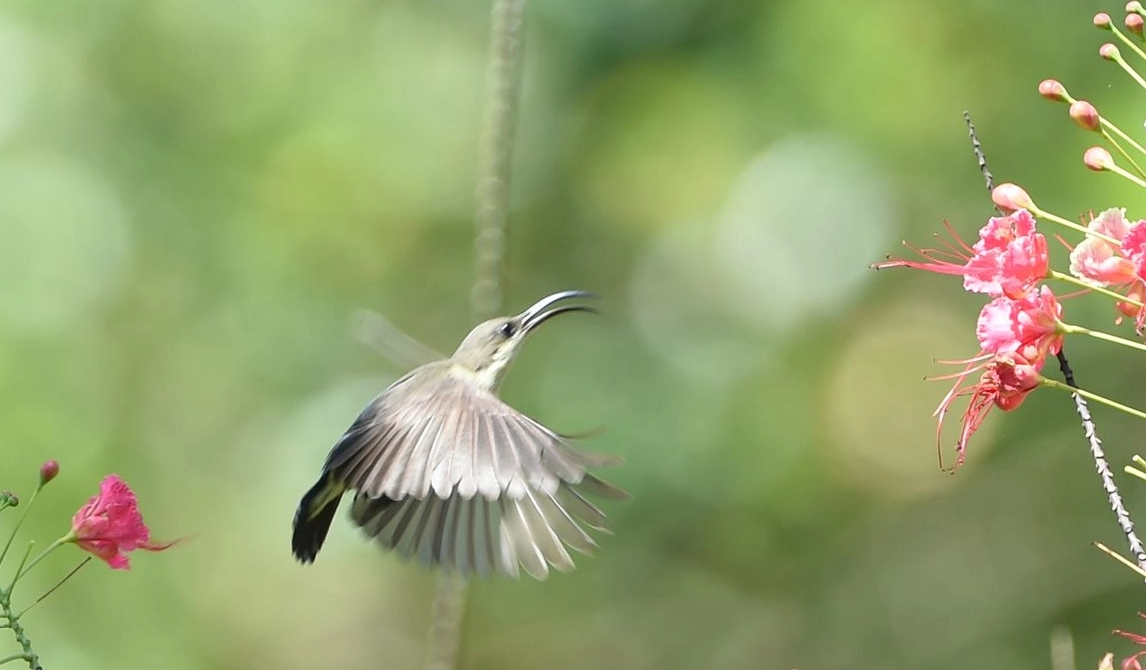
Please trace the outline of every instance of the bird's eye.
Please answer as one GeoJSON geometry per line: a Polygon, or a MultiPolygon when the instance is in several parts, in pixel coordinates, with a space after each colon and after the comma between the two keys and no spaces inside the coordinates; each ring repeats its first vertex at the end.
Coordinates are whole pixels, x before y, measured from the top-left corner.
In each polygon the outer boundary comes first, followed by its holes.
{"type": "Polygon", "coordinates": [[[513,322],[509,321],[504,323],[498,328],[497,333],[501,336],[507,338],[511,337],[514,335],[516,328],[513,322]]]}

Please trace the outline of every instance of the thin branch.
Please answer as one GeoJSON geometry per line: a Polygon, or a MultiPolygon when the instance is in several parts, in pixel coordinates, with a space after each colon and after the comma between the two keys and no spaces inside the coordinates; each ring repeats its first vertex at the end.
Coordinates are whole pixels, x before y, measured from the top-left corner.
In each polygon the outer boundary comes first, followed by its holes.
{"type": "MultiPolygon", "coordinates": [[[[1092,458],[1103,489],[1107,493],[1108,502],[1125,537],[1130,551],[1139,567],[1146,572],[1146,552],[1134,529],[1134,524],[1123,502],[1103,450],[1101,442],[1090,414],[1086,400],[1076,393],[1071,393],[1089,445],[1092,458]]],[[[1073,388],[1078,388],[1064,351],[1060,350],[1058,358],[1060,368],[1067,384],[1073,388]]]]}
{"type": "Polygon", "coordinates": [[[458,666],[458,660],[467,593],[467,581],[463,576],[444,571],[440,574],[432,606],[431,619],[428,636],[429,640],[427,670],[455,670],[458,666]]]}
{"type": "Polygon", "coordinates": [[[494,0],[491,17],[491,48],[476,195],[477,201],[475,240],[475,273],[471,307],[477,319],[489,318],[501,312],[503,300],[503,274],[509,203],[511,168],[522,65],[524,0],[494,0]]]}
{"type": "Polygon", "coordinates": [[[92,557],[90,555],[86,557],[52,587],[21,611],[16,617],[18,618],[24,616],[28,611],[48,597],[65,583],[69,579],[73,576],[82,568],[91,561],[92,557]]]}
{"type": "MultiPolygon", "coordinates": [[[[502,311],[504,262],[508,223],[511,169],[522,63],[524,0],[493,0],[491,11],[491,46],[476,194],[477,204],[474,247],[475,273],[471,296],[471,308],[476,321],[489,318],[502,311]]],[[[442,572],[432,606],[427,669],[432,670],[453,670],[457,668],[465,609],[467,584],[464,576],[442,572]]]]}
{"type": "MultiPolygon", "coordinates": [[[[986,157],[979,140],[969,111],[964,111],[963,117],[968,128],[969,136],[974,154],[977,160],[978,166],[985,183],[988,192],[994,191],[994,183],[993,176],[988,167],[986,157]]],[[[996,206],[995,211],[1001,215],[1002,213],[996,206]]]]}

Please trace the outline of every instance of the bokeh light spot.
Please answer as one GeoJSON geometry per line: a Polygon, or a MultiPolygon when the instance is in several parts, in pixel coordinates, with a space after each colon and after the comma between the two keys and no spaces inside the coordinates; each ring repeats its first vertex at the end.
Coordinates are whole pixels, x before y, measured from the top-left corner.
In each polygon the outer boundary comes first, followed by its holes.
{"type": "Polygon", "coordinates": [[[729,278],[721,295],[762,329],[782,330],[805,317],[844,302],[869,276],[868,264],[885,250],[886,239],[897,224],[888,181],[868,157],[846,142],[831,136],[806,135],[790,137],[772,146],[743,171],[728,197],[716,238],[718,265],[729,278]]]}
{"type": "MultiPolygon", "coordinates": [[[[935,420],[931,414],[953,381],[924,381],[923,375],[940,375],[960,371],[959,367],[933,365],[934,358],[966,358],[976,353],[973,319],[924,298],[908,298],[872,314],[857,325],[847,346],[842,350],[827,389],[824,411],[832,460],[839,466],[841,476],[860,487],[890,499],[926,495],[950,486],[956,479],[939,471],[935,442],[935,420]]],[[[948,416],[943,441],[945,465],[954,462],[953,442],[964,406],[957,403],[948,416]]],[[[992,423],[989,418],[975,438],[972,447],[976,455],[969,464],[977,460],[992,441],[992,423]]]]}

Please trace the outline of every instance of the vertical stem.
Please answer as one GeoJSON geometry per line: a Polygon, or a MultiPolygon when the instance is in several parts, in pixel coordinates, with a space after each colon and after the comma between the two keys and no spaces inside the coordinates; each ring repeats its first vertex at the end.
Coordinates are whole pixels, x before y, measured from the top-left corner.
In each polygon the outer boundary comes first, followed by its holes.
{"type": "Polygon", "coordinates": [[[491,20],[491,47],[476,193],[477,205],[474,249],[475,255],[475,273],[471,301],[471,309],[476,320],[489,318],[502,311],[503,295],[502,284],[509,202],[511,168],[523,47],[523,19],[525,0],[493,0],[491,20]]]}
{"type": "MultiPolygon", "coordinates": [[[[508,217],[511,167],[522,64],[524,0],[493,0],[491,11],[491,43],[476,193],[477,204],[474,247],[475,272],[471,295],[471,310],[476,321],[489,318],[501,311],[503,300],[503,275],[508,217]]],[[[432,607],[428,641],[428,670],[453,670],[457,669],[468,584],[463,576],[444,572],[440,576],[432,607]]]]}
{"type": "MultiPolygon", "coordinates": [[[[984,180],[986,188],[990,193],[994,188],[994,183],[993,176],[988,167],[986,157],[984,153],[969,111],[964,111],[963,116],[965,123],[968,128],[969,136],[979,169],[984,180]]],[[[994,211],[1001,214],[997,206],[994,211]]]]}
{"type": "Polygon", "coordinates": [[[455,670],[458,666],[462,627],[465,611],[467,584],[465,577],[454,573],[440,572],[432,607],[430,625],[428,633],[428,653],[427,670],[455,670]]]}
{"type": "Polygon", "coordinates": [[[12,630],[23,653],[3,659],[6,661],[24,659],[31,670],[43,670],[38,657],[19,620],[19,615],[14,614],[11,608],[9,591],[0,590],[0,617],[4,618],[8,627],[12,630]]]}
{"type": "MultiPolygon", "coordinates": [[[[1129,549],[1139,567],[1146,572],[1146,551],[1137,535],[1131,518],[1123,502],[1106,458],[1086,401],[1079,393],[1072,393],[1075,403],[1090,449],[1095,468],[1108,499],[1108,503],[1116,518],[1117,522],[1127,541],[1129,549]]],[[[1061,371],[1067,384],[1073,388],[1077,388],[1073,373],[1065,356],[1064,350],[1059,350],[1058,359],[1061,371]]]]}

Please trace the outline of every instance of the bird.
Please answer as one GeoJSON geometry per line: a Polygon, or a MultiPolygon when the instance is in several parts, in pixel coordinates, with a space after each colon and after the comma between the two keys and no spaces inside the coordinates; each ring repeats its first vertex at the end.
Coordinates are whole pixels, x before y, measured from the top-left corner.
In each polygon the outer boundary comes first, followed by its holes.
{"type": "Polygon", "coordinates": [[[591,473],[588,469],[619,465],[622,458],[580,451],[566,438],[504,402],[496,395],[501,381],[527,337],[555,315],[577,311],[597,313],[597,308],[581,303],[555,305],[560,302],[597,297],[587,291],[564,290],[542,298],[520,314],[490,319],[475,326],[449,358],[420,365],[375,396],[330,450],[317,481],[302,497],[293,521],[292,554],[303,564],[313,563],[322,547],[344,493],[353,493],[349,517],[369,538],[402,557],[466,577],[500,574],[517,578],[521,569],[537,580],[547,579],[551,567],[566,573],[575,567],[569,548],[590,555],[597,545],[587,529],[609,533],[604,512],[589,498],[624,500],[627,492],[591,473]]]}

